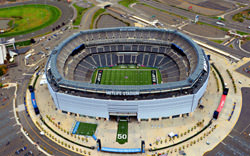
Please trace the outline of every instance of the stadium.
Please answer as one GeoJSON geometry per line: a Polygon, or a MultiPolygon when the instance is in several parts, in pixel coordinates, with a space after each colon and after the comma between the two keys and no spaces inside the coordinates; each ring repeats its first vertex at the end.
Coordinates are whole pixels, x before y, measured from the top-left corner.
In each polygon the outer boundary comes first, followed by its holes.
{"type": "Polygon", "coordinates": [[[175,30],[169,30],[153,28],[121,27],[116,28],[109,28],[81,31],[72,35],[53,49],[47,63],[45,70],[49,90],[57,109],[61,110],[66,113],[72,113],[96,118],[127,117],[135,117],[139,120],[158,119],[172,117],[176,117],[185,114],[187,115],[195,110],[206,90],[209,77],[209,63],[207,57],[202,49],[187,36],[175,30]]]}

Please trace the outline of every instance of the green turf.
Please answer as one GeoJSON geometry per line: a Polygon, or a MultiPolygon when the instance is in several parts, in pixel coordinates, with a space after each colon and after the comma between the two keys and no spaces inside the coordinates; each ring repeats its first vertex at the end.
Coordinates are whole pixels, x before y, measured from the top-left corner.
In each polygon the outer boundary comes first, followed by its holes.
{"type": "Polygon", "coordinates": [[[46,27],[52,24],[58,20],[61,15],[61,11],[57,8],[53,6],[47,5],[36,4],[33,4],[29,5],[21,5],[13,7],[5,8],[0,9],[0,18],[11,18],[14,22],[9,24],[15,26],[11,30],[2,34],[0,34],[0,37],[14,36],[17,35],[26,34],[46,27]]]}
{"type": "Polygon", "coordinates": [[[86,123],[80,122],[79,126],[76,132],[76,134],[80,135],[84,135],[91,136],[95,133],[97,126],[97,124],[86,123]]]}
{"type": "Polygon", "coordinates": [[[120,66],[106,67],[102,67],[97,69],[93,74],[92,79],[92,83],[95,83],[98,71],[99,70],[103,70],[103,72],[101,80],[101,84],[106,85],[152,85],[151,69],[152,70],[156,70],[158,82],[158,84],[161,83],[161,75],[158,69],[156,68],[148,67],[144,67],[133,65],[118,65],[120,66]]]}
{"type": "Polygon", "coordinates": [[[121,120],[118,122],[118,126],[116,138],[116,142],[120,143],[118,144],[123,144],[127,142],[128,142],[128,122],[123,120],[121,120]]]}

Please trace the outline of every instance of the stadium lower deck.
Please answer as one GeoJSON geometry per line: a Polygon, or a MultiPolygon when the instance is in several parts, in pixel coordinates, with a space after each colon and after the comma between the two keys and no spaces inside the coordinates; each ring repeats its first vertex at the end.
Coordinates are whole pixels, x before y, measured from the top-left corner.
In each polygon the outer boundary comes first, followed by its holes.
{"type": "Polygon", "coordinates": [[[123,64],[121,65],[97,68],[93,73],[92,78],[92,83],[107,85],[151,85],[160,84],[161,82],[161,75],[158,69],[157,68],[149,67],[144,67],[143,65],[127,64],[123,64]]]}

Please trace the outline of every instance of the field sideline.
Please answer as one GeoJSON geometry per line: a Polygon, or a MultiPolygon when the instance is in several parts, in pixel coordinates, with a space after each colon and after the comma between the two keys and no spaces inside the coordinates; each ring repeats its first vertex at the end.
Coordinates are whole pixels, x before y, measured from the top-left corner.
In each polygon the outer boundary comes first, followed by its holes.
{"type": "Polygon", "coordinates": [[[120,66],[107,67],[97,68],[92,77],[92,83],[95,83],[107,85],[152,85],[152,72],[153,70],[155,74],[156,73],[157,80],[157,84],[161,83],[161,76],[159,70],[156,68],[149,67],[145,67],[133,65],[118,65],[120,66]],[[101,79],[100,80],[100,82],[98,81],[97,83],[97,79],[101,79]],[[101,77],[99,78],[98,75],[99,77],[101,73],[101,77]]]}

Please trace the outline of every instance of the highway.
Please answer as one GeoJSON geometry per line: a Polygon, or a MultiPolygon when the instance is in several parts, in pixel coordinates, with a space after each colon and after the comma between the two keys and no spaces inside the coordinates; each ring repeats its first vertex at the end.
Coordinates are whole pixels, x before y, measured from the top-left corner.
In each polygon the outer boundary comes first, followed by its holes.
{"type": "MultiPolygon", "coordinates": [[[[140,2],[142,2],[160,9],[166,10],[166,11],[174,13],[178,15],[180,15],[186,17],[190,19],[194,19],[197,14],[183,9],[181,9],[174,7],[166,5],[163,5],[165,4],[150,0],[140,0],[140,2]]],[[[244,24],[234,23],[236,22],[232,23],[230,21],[226,21],[225,24],[225,28],[239,30],[239,31],[248,32],[250,33],[250,30],[246,27],[248,26],[244,24]]],[[[199,15],[199,21],[214,25],[216,25],[217,19],[210,18],[206,16],[202,15],[199,15]]]]}

